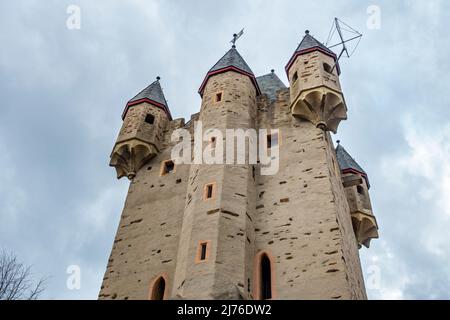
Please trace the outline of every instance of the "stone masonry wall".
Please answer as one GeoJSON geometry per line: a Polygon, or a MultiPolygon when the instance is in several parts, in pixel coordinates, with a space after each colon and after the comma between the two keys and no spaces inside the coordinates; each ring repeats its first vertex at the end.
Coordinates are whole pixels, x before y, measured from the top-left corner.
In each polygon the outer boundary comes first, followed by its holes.
{"type": "Polygon", "coordinates": [[[99,297],[101,299],[147,299],[149,295],[150,284],[157,276],[164,275],[166,279],[166,288],[170,297],[173,282],[182,221],[184,210],[184,202],[189,174],[189,165],[177,165],[173,173],[160,177],[161,162],[170,159],[171,153],[170,134],[176,127],[183,125],[182,121],[174,120],[165,135],[165,148],[149,163],[140,170],[130,185],[128,194],[116,235],[99,297]]]}
{"type": "MultiPolygon", "coordinates": [[[[348,205],[330,135],[318,129],[309,122],[293,118],[290,112],[290,89],[283,89],[278,92],[278,99],[272,102],[265,96],[256,97],[255,88],[248,77],[234,72],[227,72],[210,78],[205,88],[200,114],[195,114],[186,125],[182,119],[164,123],[160,109],[137,106],[128,111],[133,118],[142,117],[147,111],[155,115],[155,123],[161,121],[161,125],[143,134],[159,141],[159,154],[138,171],[130,186],[99,296],[100,299],[148,299],[151,282],[161,275],[166,279],[166,298],[181,299],[257,299],[258,284],[255,257],[264,251],[272,259],[273,275],[273,299],[366,299],[357,245],[352,227],[348,205]],[[202,120],[204,129],[211,128],[222,130],[229,128],[280,129],[280,165],[278,175],[261,176],[259,165],[177,165],[172,173],[160,176],[161,163],[171,158],[171,133],[177,128],[184,127],[193,132],[195,120],[202,120]],[[203,263],[197,260],[199,241],[208,241],[208,258],[203,263]],[[204,185],[214,183],[214,198],[204,201],[204,185]],[[215,102],[215,94],[222,91],[222,102],[215,102]]],[[[120,137],[124,140],[129,130],[139,130],[127,122],[123,126],[120,137]]]]}
{"type": "Polygon", "coordinates": [[[289,109],[289,90],[280,91],[278,99],[273,105],[268,105],[267,99],[262,99],[259,107],[260,115],[260,127],[272,127],[281,129],[280,156],[280,170],[276,176],[258,176],[257,183],[256,245],[257,251],[267,252],[273,260],[274,270],[274,297],[278,299],[348,299],[365,297],[358,288],[359,283],[352,284],[359,278],[358,270],[359,260],[356,244],[351,226],[349,211],[345,201],[345,195],[336,178],[336,172],[331,172],[330,147],[325,134],[310,123],[293,118],[289,109]],[[348,274],[356,271],[356,276],[348,274]]]}
{"type": "Polygon", "coordinates": [[[125,118],[117,140],[118,143],[134,138],[154,144],[157,149],[160,149],[163,138],[163,132],[168,122],[166,113],[161,109],[145,102],[139,105],[130,107],[125,118]],[[154,116],[154,124],[149,124],[144,121],[147,114],[150,114],[154,116]]]}
{"type": "MultiPolygon", "coordinates": [[[[249,191],[254,194],[254,183],[251,166],[247,165],[193,164],[190,169],[188,189],[179,249],[175,283],[178,296],[187,299],[241,299],[247,283],[249,258],[253,255],[252,245],[253,241],[252,237],[253,227],[250,219],[255,202],[248,198],[249,191]],[[206,261],[195,261],[200,241],[208,241],[209,255],[206,261]],[[214,183],[215,188],[214,197],[208,200],[204,200],[204,185],[214,183]]],[[[256,107],[256,90],[248,77],[234,72],[228,72],[210,77],[205,88],[199,120],[203,122],[204,131],[210,128],[220,129],[225,139],[225,129],[254,127],[256,107]],[[215,101],[216,93],[222,93],[222,101],[215,101]]]]}
{"type": "Polygon", "coordinates": [[[291,85],[291,101],[294,101],[301,91],[322,86],[323,85],[335,91],[341,92],[341,88],[335,67],[333,73],[326,72],[323,66],[323,63],[327,63],[332,68],[335,64],[334,59],[318,51],[312,52],[299,56],[292,65],[289,70],[289,77],[291,85]],[[293,78],[294,73],[297,73],[298,78],[294,83],[293,78]]]}

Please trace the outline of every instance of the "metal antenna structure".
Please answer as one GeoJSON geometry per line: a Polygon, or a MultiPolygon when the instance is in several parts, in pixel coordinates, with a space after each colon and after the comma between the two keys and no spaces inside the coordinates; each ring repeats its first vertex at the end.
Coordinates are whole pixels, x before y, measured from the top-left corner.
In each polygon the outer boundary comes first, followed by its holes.
{"type": "Polygon", "coordinates": [[[335,64],[332,69],[333,71],[343,54],[346,53],[347,58],[350,58],[353,54],[358,46],[360,41],[363,35],[358,31],[354,29],[344,22],[337,18],[334,19],[327,41],[325,45],[330,49],[338,46],[342,46],[340,54],[339,54],[335,64]],[[348,49],[346,44],[350,42],[356,40],[358,41],[355,47],[351,53],[349,53],[348,49]],[[332,45],[329,45],[333,38],[337,32],[339,38],[339,42],[332,45]],[[345,31],[351,35],[347,39],[342,32],[345,31]]]}

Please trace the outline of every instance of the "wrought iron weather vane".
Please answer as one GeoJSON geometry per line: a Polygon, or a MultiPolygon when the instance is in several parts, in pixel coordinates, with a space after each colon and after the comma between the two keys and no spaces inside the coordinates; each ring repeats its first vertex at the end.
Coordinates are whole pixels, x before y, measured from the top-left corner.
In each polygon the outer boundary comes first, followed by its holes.
{"type": "Polygon", "coordinates": [[[232,43],[232,47],[235,48],[236,46],[235,44],[238,39],[243,35],[244,31],[244,30],[243,28],[240,32],[233,34],[233,39],[229,42],[232,43]]]}

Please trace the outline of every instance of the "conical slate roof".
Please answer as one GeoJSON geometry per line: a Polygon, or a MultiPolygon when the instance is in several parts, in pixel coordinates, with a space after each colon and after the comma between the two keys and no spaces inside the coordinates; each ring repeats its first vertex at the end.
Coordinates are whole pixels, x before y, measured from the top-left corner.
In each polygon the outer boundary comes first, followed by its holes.
{"type": "Polygon", "coordinates": [[[296,50],[296,52],[299,52],[311,49],[312,48],[319,48],[325,51],[334,56],[335,54],[334,52],[329,49],[324,45],[309,34],[309,31],[306,31],[305,35],[303,39],[299,45],[296,50]]]}
{"type": "Polygon", "coordinates": [[[252,71],[248,65],[242,57],[234,46],[208,71],[208,72],[199,90],[200,95],[202,95],[205,86],[209,77],[214,75],[229,71],[233,71],[249,76],[253,83],[259,95],[260,91],[256,79],[252,71]]]}
{"type": "Polygon", "coordinates": [[[148,99],[168,107],[167,102],[164,96],[159,80],[156,80],[144,89],[128,102],[132,102],[147,98],[148,99]]]}
{"type": "Polygon", "coordinates": [[[285,89],[286,87],[284,83],[278,77],[272,69],[272,72],[270,73],[256,78],[258,84],[261,90],[262,95],[263,94],[267,94],[270,100],[276,100],[277,96],[277,92],[281,89],[285,89]]]}
{"type": "Polygon", "coordinates": [[[161,87],[158,76],[157,80],[156,80],[140,92],[127,103],[125,110],[121,118],[124,119],[127,112],[130,107],[141,103],[146,102],[151,104],[164,110],[168,116],[169,120],[173,120],[172,119],[169,108],[161,87]]]}
{"type": "Polygon", "coordinates": [[[339,64],[337,61],[337,57],[335,53],[313,37],[310,34],[308,30],[306,30],[305,35],[292,56],[285,68],[287,74],[289,73],[289,69],[299,55],[305,54],[314,51],[319,51],[333,58],[336,62],[336,68],[339,75],[340,73],[340,69],[339,64]]]}
{"type": "Polygon", "coordinates": [[[365,177],[368,187],[370,187],[367,174],[362,168],[348,152],[338,143],[338,145],[336,148],[336,154],[338,163],[342,173],[349,172],[355,172],[359,173],[365,177]]]}
{"type": "Polygon", "coordinates": [[[218,70],[232,66],[233,66],[245,72],[253,75],[253,72],[239,53],[235,47],[232,47],[210,70],[209,72],[213,72],[218,70]]]}

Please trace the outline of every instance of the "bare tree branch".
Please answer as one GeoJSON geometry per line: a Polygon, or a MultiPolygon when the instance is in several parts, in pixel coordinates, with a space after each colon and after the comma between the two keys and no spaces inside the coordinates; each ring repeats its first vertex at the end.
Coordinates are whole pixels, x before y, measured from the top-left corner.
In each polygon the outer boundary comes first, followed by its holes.
{"type": "Polygon", "coordinates": [[[32,278],[31,267],[26,267],[23,263],[19,262],[14,254],[9,253],[5,250],[0,250],[0,300],[18,300],[23,299],[36,300],[45,289],[46,278],[41,278],[35,284],[32,278]]]}

